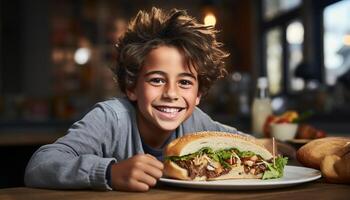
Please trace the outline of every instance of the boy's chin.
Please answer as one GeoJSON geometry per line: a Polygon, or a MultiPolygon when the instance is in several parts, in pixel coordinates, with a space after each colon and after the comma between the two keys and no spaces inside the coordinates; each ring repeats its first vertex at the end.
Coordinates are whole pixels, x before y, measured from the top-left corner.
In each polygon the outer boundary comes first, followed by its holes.
{"type": "Polygon", "coordinates": [[[180,125],[181,124],[176,122],[172,123],[166,122],[168,123],[160,123],[158,124],[159,128],[166,132],[172,132],[176,130],[180,125]]]}

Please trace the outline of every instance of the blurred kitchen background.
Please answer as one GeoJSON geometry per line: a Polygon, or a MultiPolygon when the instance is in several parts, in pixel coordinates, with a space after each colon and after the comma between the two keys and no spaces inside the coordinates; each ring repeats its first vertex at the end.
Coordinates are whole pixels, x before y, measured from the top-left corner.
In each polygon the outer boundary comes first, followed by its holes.
{"type": "Polygon", "coordinates": [[[269,83],[269,91],[272,98],[272,106],[275,113],[281,113],[287,110],[296,110],[300,112],[312,109],[315,113],[307,122],[324,131],[329,135],[350,135],[350,0],[191,0],[164,0],[160,1],[152,0],[0,0],[0,170],[0,187],[23,186],[23,170],[32,153],[41,145],[52,142],[63,134],[73,122],[79,119],[97,102],[115,96],[121,96],[109,68],[115,63],[114,44],[123,33],[129,19],[141,9],[148,10],[153,6],[167,9],[174,8],[185,9],[200,22],[213,25],[221,31],[217,38],[225,44],[224,48],[232,54],[227,61],[228,76],[217,83],[203,100],[200,107],[216,120],[236,127],[240,130],[249,133],[251,129],[251,106],[258,76],[267,76],[269,83]]]}

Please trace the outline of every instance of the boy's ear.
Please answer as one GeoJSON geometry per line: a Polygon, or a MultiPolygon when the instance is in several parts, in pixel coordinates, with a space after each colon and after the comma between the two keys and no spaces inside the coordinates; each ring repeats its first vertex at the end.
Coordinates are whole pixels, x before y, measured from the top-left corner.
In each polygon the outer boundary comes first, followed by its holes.
{"type": "Polygon", "coordinates": [[[136,101],[137,100],[137,96],[135,90],[136,89],[126,89],[126,94],[129,99],[129,100],[134,101],[136,101]]]}
{"type": "Polygon", "coordinates": [[[199,105],[201,98],[202,95],[199,93],[196,98],[196,105],[195,103],[196,106],[199,105]]]}

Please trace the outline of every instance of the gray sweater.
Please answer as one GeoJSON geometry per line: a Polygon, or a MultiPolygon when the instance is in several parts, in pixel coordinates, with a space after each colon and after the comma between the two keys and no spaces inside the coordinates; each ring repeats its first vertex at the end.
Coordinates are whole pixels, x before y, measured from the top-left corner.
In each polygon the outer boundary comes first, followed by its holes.
{"type": "MultiPolygon", "coordinates": [[[[136,121],[136,111],[132,104],[125,98],[117,98],[99,103],[79,121],[72,125],[65,136],[58,139],[55,143],[42,146],[33,155],[27,166],[24,179],[26,186],[60,189],[77,189],[88,188],[105,190],[110,188],[107,183],[106,176],[106,170],[110,162],[114,161],[117,162],[128,158],[139,153],[144,153],[141,140],[136,121]]],[[[188,133],[207,130],[237,133],[236,129],[219,123],[214,121],[206,114],[197,107],[191,116],[176,129],[176,136],[180,137],[188,133]]]]}

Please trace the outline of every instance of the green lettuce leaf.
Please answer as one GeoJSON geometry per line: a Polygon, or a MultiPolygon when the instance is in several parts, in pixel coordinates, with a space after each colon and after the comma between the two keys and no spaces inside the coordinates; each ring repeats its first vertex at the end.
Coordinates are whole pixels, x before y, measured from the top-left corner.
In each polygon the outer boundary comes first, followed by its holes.
{"type": "Polygon", "coordinates": [[[238,156],[242,158],[245,157],[251,157],[257,154],[253,153],[255,152],[247,151],[241,151],[243,152],[239,152],[238,156]]]}
{"type": "Polygon", "coordinates": [[[288,158],[286,157],[278,156],[275,160],[275,165],[274,167],[273,163],[263,162],[267,165],[268,169],[268,170],[265,171],[262,178],[264,180],[268,179],[279,178],[283,176],[284,168],[288,161],[288,158]]]}
{"type": "Polygon", "coordinates": [[[196,152],[191,154],[189,154],[182,156],[171,156],[165,157],[165,160],[180,161],[178,160],[184,161],[189,160],[196,157],[198,155],[206,154],[209,155],[214,153],[212,149],[208,147],[204,147],[202,148],[196,152]]]}

